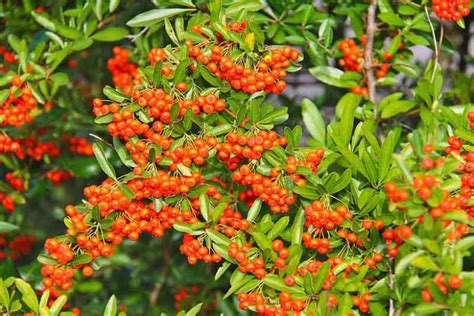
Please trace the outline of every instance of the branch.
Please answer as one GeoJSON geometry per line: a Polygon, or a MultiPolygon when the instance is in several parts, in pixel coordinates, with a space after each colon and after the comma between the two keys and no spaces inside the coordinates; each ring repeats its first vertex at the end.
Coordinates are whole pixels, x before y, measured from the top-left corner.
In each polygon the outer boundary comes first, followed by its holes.
{"type": "Polygon", "coordinates": [[[367,82],[368,92],[368,97],[370,101],[374,103],[374,111],[375,117],[377,117],[376,94],[376,81],[375,79],[372,61],[373,47],[375,33],[377,30],[376,22],[376,18],[377,0],[371,0],[371,3],[368,9],[367,21],[366,36],[366,44],[364,50],[364,65],[367,82]]]}

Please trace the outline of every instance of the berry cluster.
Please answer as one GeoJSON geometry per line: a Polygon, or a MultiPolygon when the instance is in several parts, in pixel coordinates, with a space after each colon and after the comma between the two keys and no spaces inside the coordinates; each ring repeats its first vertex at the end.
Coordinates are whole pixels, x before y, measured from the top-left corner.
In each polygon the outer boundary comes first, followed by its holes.
{"type": "Polygon", "coordinates": [[[78,137],[70,136],[66,138],[66,140],[69,145],[69,151],[72,153],[82,155],[91,156],[94,154],[92,144],[88,142],[87,138],[83,137],[78,137]]]}
{"type": "Polygon", "coordinates": [[[5,177],[7,181],[16,191],[20,192],[24,192],[25,190],[25,184],[24,179],[20,176],[22,175],[16,176],[15,175],[15,174],[11,172],[8,172],[5,176],[5,177]]]}
{"type": "Polygon", "coordinates": [[[183,237],[183,241],[179,248],[179,250],[182,254],[186,255],[188,260],[189,264],[196,264],[200,260],[201,260],[207,263],[214,262],[220,262],[222,259],[221,255],[215,253],[211,253],[211,250],[205,246],[202,245],[198,239],[189,234],[185,233],[183,237]]]}
{"type": "Polygon", "coordinates": [[[73,179],[74,175],[71,171],[68,170],[54,169],[52,170],[51,170],[46,173],[46,177],[52,182],[52,184],[56,186],[60,185],[62,181],[73,179]]]}
{"type": "Polygon", "coordinates": [[[248,165],[242,165],[239,169],[233,172],[232,176],[232,180],[245,186],[250,186],[250,190],[241,193],[241,200],[247,200],[250,204],[254,199],[259,198],[264,202],[269,205],[272,212],[277,213],[283,213],[288,212],[290,206],[294,204],[295,198],[287,189],[279,185],[274,178],[264,176],[258,173],[252,172],[248,165]]]}
{"type": "Polygon", "coordinates": [[[470,1],[468,0],[432,0],[432,6],[433,10],[440,19],[455,21],[461,20],[464,17],[469,15],[470,11],[469,7],[470,1]]]}
{"type": "Polygon", "coordinates": [[[331,230],[340,225],[346,220],[352,220],[352,213],[343,205],[338,206],[334,211],[325,207],[322,201],[317,200],[312,202],[312,204],[305,208],[305,226],[308,227],[312,226],[314,230],[318,231],[331,230]]]}
{"type": "Polygon", "coordinates": [[[275,131],[268,132],[264,131],[260,131],[255,135],[240,135],[235,132],[231,132],[225,136],[226,142],[218,144],[216,148],[218,153],[217,154],[218,158],[228,164],[228,168],[232,170],[236,169],[237,167],[243,159],[252,160],[260,159],[265,150],[270,150],[275,146],[283,146],[287,144],[287,139],[283,136],[279,136],[275,131]]]}
{"type": "Polygon", "coordinates": [[[12,239],[8,239],[8,235],[4,233],[0,235],[0,261],[9,258],[16,261],[20,257],[28,254],[31,252],[33,244],[36,242],[36,237],[27,235],[20,235],[16,236],[12,239]]]}
{"type": "Polygon", "coordinates": [[[133,64],[128,62],[129,52],[125,49],[115,46],[113,50],[114,57],[107,61],[107,69],[111,72],[114,85],[121,88],[126,95],[132,95],[133,86],[141,82],[140,76],[138,73],[138,67],[133,64]]]}
{"type": "Polygon", "coordinates": [[[184,307],[188,300],[189,301],[192,295],[194,295],[198,294],[200,290],[198,286],[196,285],[192,285],[189,289],[185,288],[181,288],[174,294],[175,306],[176,311],[181,311],[184,307]]]}
{"type": "Polygon", "coordinates": [[[267,272],[264,267],[265,263],[262,257],[258,257],[251,259],[247,256],[248,253],[251,248],[251,245],[247,243],[240,247],[237,243],[233,242],[234,243],[229,244],[229,248],[228,253],[230,257],[234,259],[238,264],[238,268],[241,272],[248,273],[252,273],[255,277],[259,279],[263,279],[267,274],[267,272]]]}
{"type": "Polygon", "coordinates": [[[229,81],[233,89],[242,91],[251,94],[260,91],[277,94],[281,93],[288,86],[283,79],[288,75],[284,69],[289,67],[292,61],[297,61],[300,57],[299,51],[286,45],[282,50],[273,50],[260,61],[256,66],[256,70],[244,66],[230,57],[225,55],[226,50],[223,46],[215,45],[210,47],[211,55],[204,55],[199,47],[194,45],[191,41],[186,41],[189,48],[189,56],[206,65],[210,72],[216,75],[221,79],[229,81]]]}
{"type": "Polygon", "coordinates": [[[20,77],[14,77],[12,80],[12,85],[9,96],[6,98],[0,106],[0,116],[2,119],[0,123],[2,125],[9,125],[19,127],[23,125],[24,123],[32,121],[31,111],[37,108],[37,101],[33,95],[31,90],[22,83],[20,77]]]}
{"type": "Polygon", "coordinates": [[[1,204],[7,212],[13,212],[15,209],[15,202],[12,196],[11,196],[4,192],[0,191],[0,196],[1,204]]]}

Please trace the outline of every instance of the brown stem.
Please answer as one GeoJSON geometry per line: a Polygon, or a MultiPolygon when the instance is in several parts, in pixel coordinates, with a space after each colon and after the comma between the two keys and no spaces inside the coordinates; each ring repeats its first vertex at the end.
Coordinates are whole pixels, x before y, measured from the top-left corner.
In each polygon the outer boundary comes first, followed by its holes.
{"type": "Polygon", "coordinates": [[[152,291],[149,296],[149,306],[151,307],[155,306],[157,302],[160,295],[161,289],[166,280],[166,276],[168,272],[169,267],[171,258],[170,257],[169,248],[166,242],[164,242],[162,251],[163,255],[163,264],[160,270],[160,275],[165,277],[159,282],[156,282],[152,291]]]}
{"type": "Polygon", "coordinates": [[[368,95],[369,100],[374,103],[374,113],[376,119],[378,115],[377,111],[376,98],[376,81],[375,79],[372,61],[373,47],[375,32],[377,31],[376,20],[377,0],[371,0],[368,10],[367,18],[366,39],[366,44],[364,50],[364,63],[365,73],[367,81],[368,95]]]}

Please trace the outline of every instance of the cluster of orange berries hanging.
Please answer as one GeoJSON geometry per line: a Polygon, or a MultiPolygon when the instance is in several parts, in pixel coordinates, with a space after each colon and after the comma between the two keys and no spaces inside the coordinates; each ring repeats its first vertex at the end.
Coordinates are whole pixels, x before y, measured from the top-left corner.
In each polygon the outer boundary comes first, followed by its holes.
{"type": "Polygon", "coordinates": [[[432,0],[432,6],[433,10],[440,19],[455,21],[461,20],[464,17],[469,15],[470,11],[469,7],[470,3],[470,0],[432,0]]]}

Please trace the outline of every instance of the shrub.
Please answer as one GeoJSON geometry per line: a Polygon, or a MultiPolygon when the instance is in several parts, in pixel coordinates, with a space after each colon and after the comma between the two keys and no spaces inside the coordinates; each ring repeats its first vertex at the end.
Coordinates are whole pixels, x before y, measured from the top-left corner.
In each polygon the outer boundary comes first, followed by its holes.
{"type": "MultiPolygon", "coordinates": [[[[228,314],[235,308],[226,303],[234,295],[236,308],[264,315],[370,315],[471,314],[474,310],[470,250],[474,244],[472,233],[472,182],[474,112],[467,94],[447,75],[460,76],[442,64],[443,51],[452,52],[452,47],[444,37],[451,19],[464,28],[463,17],[469,15],[469,1],[398,2],[374,1],[366,2],[324,1],[324,11],[310,3],[249,1],[232,3],[173,1],[148,11],[139,5],[117,9],[118,2],[86,4],[51,17],[37,9],[31,13],[52,41],[43,61],[40,53],[46,44],[37,45],[28,56],[27,42],[10,35],[9,43],[15,53],[4,50],[4,60],[18,58],[20,74],[7,77],[12,87],[4,91],[4,122],[16,129],[28,126],[39,100],[51,102],[69,77],[63,72],[52,73],[73,50],[84,50],[97,41],[131,40],[132,45],[114,46],[106,63],[113,84],[103,86],[104,97],[91,100],[94,123],[101,126],[92,146],[84,138],[67,138],[71,152],[95,156],[106,178],[102,183],[85,187],[82,203],[65,207],[67,234],[45,239],[45,254],[40,254],[42,285],[51,305],[82,286],[84,292],[101,291],[103,284],[86,280],[101,272],[109,274],[120,263],[120,253],[129,253],[144,232],[154,237],[172,236],[160,245],[160,270],[163,279],[153,280],[147,308],[126,296],[132,314],[156,314],[171,307],[160,301],[161,289],[174,296],[176,310],[190,309],[189,316],[200,311],[199,301],[204,301],[203,313],[219,310],[228,314]],[[326,100],[335,100],[334,115],[326,118],[311,99],[301,99],[301,118],[306,128],[286,122],[300,120],[282,96],[277,98],[304,68],[326,87],[326,100]],[[415,46],[433,47],[433,58],[424,64],[414,59],[415,46]],[[182,278],[202,270],[202,288],[182,278]],[[179,252],[197,269],[172,262],[179,252]],[[132,10],[140,11],[126,22],[133,35],[119,21],[132,10]],[[347,17],[354,37],[341,37],[347,17]],[[270,95],[281,104],[275,106],[268,102],[270,95]],[[117,26],[105,26],[118,15],[117,26]],[[168,279],[168,270],[177,275],[168,279]]],[[[6,137],[8,152],[5,159],[23,160],[24,151],[36,161],[44,154],[60,156],[55,145],[6,137]],[[41,148],[29,154],[28,145],[41,148]]],[[[47,176],[55,185],[73,176],[74,171],[50,170],[47,176]]],[[[20,192],[25,189],[16,173],[6,176],[11,187],[20,192]]],[[[22,280],[14,281],[27,307],[38,313],[25,299],[22,280]]],[[[6,195],[1,200],[7,210],[13,207],[6,195]]],[[[148,274],[155,270],[144,263],[139,266],[148,274]]],[[[15,228],[4,222],[7,231],[15,228]]],[[[14,282],[9,278],[5,290],[14,282]]]]}

